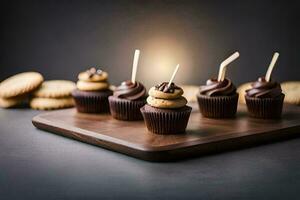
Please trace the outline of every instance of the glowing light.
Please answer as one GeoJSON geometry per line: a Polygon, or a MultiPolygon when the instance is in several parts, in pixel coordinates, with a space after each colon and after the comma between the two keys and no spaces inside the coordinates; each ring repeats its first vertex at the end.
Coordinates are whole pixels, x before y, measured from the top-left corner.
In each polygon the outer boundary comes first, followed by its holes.
{"type": "MultiPolygon", "coordinates": [[[[145,55],[141,61],[140,65],[144,65],[138,70],[142,73],[139,75],[147,87],[149,87],[161,82],[168,81],[170,77],[170,72],[174,71],[174,67],[179,63],[185,67],[185,71],[188,72],[192,65],[192,59],[190,56],[189,51],[185,46],[186,43],[180,41],[175,38],[172,38],[164,36],[160,36],[158,37],[153,37],[145,41],[145,45],[143,45],[143,54],[145,55]]],[[[176,76],[176,82],[182,83],[188,80],[189,73],[180,73],[180,75],[176,76]]]]}

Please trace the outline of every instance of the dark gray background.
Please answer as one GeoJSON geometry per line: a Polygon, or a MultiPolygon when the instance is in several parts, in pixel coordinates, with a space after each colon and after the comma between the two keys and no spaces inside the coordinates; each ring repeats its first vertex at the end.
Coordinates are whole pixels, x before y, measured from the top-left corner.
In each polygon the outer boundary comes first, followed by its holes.
{"type": "Polygon", "coordinates": [[[260,1],[256,0],[234,1],[212,1],[145,1],[141,0],[133,1],[1,1],[1,40],[0,79],[21,71],[34,70],[43,73],[46,79],[70,79],[75,81],[78,72],[92,65],[101,66],[110,73],[110,79],[112,83],[117,84],[121,81],[130,78],[133,53],[135,48],[141,49],[141,55],[138,78],[149,86],[168,79],[174,67],[178,62],[182,66],[175,81],[181,84],[200,84],[210,77],[217,75],[219,63],[237,49],[242,56],[228,69],[228,76],[237,84],[255,79],[265,73],[274,51],[281,52],[278,64],[274,71],[273,78],[279,81],[290,80],[299,80],[299,60],[297,56],[299,52],[299,6],[297,1],[260,1]]]}

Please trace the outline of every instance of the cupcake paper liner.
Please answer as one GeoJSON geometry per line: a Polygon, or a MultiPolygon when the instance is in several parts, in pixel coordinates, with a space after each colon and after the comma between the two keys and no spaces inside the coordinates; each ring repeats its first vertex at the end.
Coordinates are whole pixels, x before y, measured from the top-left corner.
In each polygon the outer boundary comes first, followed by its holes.
{"type": "Polygon", "coordinates": [[[112,96],[110,96],[109,99],[109,103],[111,115],[116,119],[120,120],[131,121],[142,120],[143,118],[139,108],[143,107],[146,103],[146,99],[138,100],[131,100],[123,99],[112,96]]]}
{"type": "Polygon", "coordinates": [[[151,107],[150,105],[145,105],[145,106],[141,108],[141,110],[146,126],[148,129],[150,131],[157,134],[165,134],[163,135],[176,134],[185,133],[189,118],[192,108],[188,106],[178,109],[163,109],[151,107]]]}
{"type": "Polygon", "coordinates": [[[73,90],[72,95],[75,101],[75,105],[78,111],[78,112],[87,113],[108,113],[109,111],[109,107],[108,96],[112,95],[112,91],[109,90],[105,91],[94,91],[96,92],[73,90]]]}
{"type": "Polygon", "coordinates": [[[279,97],[273,98],[259,98],[249,97],[245,96],[246,104],[247,104],[248,112],[251,117],[267,119],[271,119],[280,118],[282,113],[283,103],[285,95],[283,94],[282,93],[279,97]]]}
{"type": "Polygon", "coordinates": [[[210,97],[203,95],[197,95],[197,97],[199,108],[201,113],[204,117],[213,118],[231,118],[235,116],[237,109],[238,95],[237,93],[231,96],[224,96],[210,97]]]}

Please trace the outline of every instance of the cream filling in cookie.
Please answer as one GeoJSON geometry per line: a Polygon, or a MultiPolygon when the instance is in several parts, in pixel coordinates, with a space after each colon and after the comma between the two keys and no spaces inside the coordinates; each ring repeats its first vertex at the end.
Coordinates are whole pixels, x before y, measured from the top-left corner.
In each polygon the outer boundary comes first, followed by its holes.
{"type": "Polygon", "coordinates": [[[80,81],[80,79],[77,83],[77,87],[79,90],[88,91],[105,90],[109,88],[109,84],[106,82],[92,82],[80,81]]]}
{"type": "Polygon", "coordinates": [[[163,99],[157,98],[150,96],[147,99],[147,103],[151,106],[158,108],[167,108],[171,109],[184,107],[187,103],[187,100],[182,96],[176,99],[163,99]]]}
{"type": "Polygon", "coordinates": [[[17,96],[19,97],[7,98],[0,98],[0,107],[4,108],[8,108],[16,106],[24,103],[28,101],[28,97],[26,96],[17,96]]]}
{"type": "Polygon", "coordinates": [[[289,81],[281,84],[281,86],[282,90],[285,95],[285,97],[284,102],[297,105],[300,105],[300,81],[289,81]]]}
{"type": "Polygon", "coordinates": [[[239,103],[243,103],[244,104],[246,103],[245,98],[246,93],[245,91],[249,89],[251,89],[251,82],[246,82],[248,83],[245,83],[241,85],[237,88],[237,92],[239,95],[239,100],[238,98],[239,103]]]}
{"type": "Polygon", "coordinates": [[[103,72],[100,74],[93,74],[92,77],[89,73],[85,72],[81,72],[78,76],[78,78],[80,81],[95,82],[103,82],[107,80],[108,78],[108,74],[107,72],[103,72]]]}
{"type": "Polygon", "coordinates": [[[43,110],[48,110],[64,108],[70,107],[74,106],[74,101],[72,97],[58,98],[44,98],[36,97],[30,100],[30,107],[34,109],[43,110]]]}
{"type": "Polygon", "coordinates": [[[58,98],[67,97],[71,95],[72,89],[73,91],[76,87],[76,85],[74,82],[66,80],[50,80],[42,83],[42,84],[33,94],[33,96],[37,97],[52,98],[58,98]]]}
{"type": "Polygon", "coordinates": [[[176,99],[182,96],[183,92],[183,90],[181,89],[175,89],[173,93],[167,93],[160,91],[156,89],[154,88],[156,87],[152,87],[151,89],[150,87],[149,94],[150,96],[161,99],[176,99]]]}

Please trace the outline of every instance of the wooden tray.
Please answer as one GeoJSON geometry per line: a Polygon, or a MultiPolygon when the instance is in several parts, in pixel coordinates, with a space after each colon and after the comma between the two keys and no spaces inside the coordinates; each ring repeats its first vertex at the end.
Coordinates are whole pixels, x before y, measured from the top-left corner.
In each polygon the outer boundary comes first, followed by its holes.
{"type": "Polygon", "coordinates": [[[145,160],[154,161],[166,161],[179,159],[227,150],[246,147],[280,139],[283,139],[300,135],[300,107],[285,105],[282,120],[264,120],[248,118],[245,107],[240,105],[236,119],[213,119],[203,118],[197,109],[193,109],[188,125],[186,134],[176,135],[157,135],[147,131],[143,121],[133,122],[119,121],[114,119],[109,115],[105,115],[85,114],[77,113],[75,109],[69,109],[44,113],[35,116],[32,121],[37,128],[45,130],[78,140],[145,160]]]}

